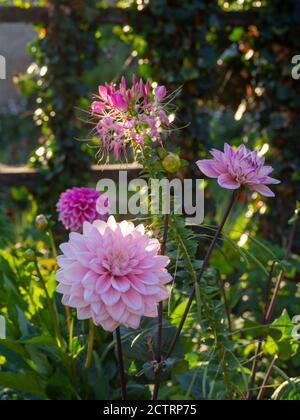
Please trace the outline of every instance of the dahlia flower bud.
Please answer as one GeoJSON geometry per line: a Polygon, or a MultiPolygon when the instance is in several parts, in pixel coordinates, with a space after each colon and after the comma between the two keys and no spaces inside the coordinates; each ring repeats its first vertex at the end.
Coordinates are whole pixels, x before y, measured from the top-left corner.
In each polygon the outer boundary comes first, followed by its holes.
{"type": "Polygon", "coordinates": [[[42,215],[38,215],[35,220],[36,227],[40,230],[43,231],[47,230],[49,223],[47,219],[44,215],[40,214],[42,215]]]}
{"type": "Polygon", "coordinates": [[[34,262],[36,259],[36,255],[34,251],[35,250],[29,249],[27,249],[24,253],[24,259],[28,262],[34,262]]]}
{"type": "Polygon", "coordinates": [[[275,195],[267,185],[275,184],[279,184],[280,181],[269,176],[269,175],[273,170],[272,166],[264,166],[265,162],[265,158],[260,156],[257,151],[252,151],[246,148],[243,144],[239,146],[237,150],[225,143],[224,152],[214,149],[210,152],[213,157],[211,160],[199,160],[197,164],[200,170],[207,176],[213,178],[217,178],[219,185],[224,188],[233,190],[238,189],[242,186],[247,186],[250,190],[255,191],[266,197],[274,197],[275,195]]]}
{"type": "MultiPolygon", "coordinates": [[[[94,189],[88,188],[79,188],[76,187],[69,189],[62,193],[57,204],[57,210],[59,214],[59,220],[64,224],[65,228],[76,233],[82,231],[84,221],[91,222],[91,223],[98,219],[102,219],[104,214],[109,212],[103,213],[103,208],[100,213],[97,210],[97,200],[101,198],[101,194],[94,189]]],[[[100,209],[99,205],[98,209],[100,209]]]]}
{"type": "Polygon", "coordinates": [[[79,320],[92,319],[96,325],[101,325],[106,331],[114,331],[120,324],[134,329],[139,327],[142,316],[157,317],[157,302],[167,299],[169,294],[164,285],[173,279],[166,269],[169,259],[165,256],[159,255],[160,247],[158,240],[150,238],[145,232],[143,224],[135,227],[133,223],[125,221],[118,224],[112,215],[107,222],[98,220],[93,223],[84,222],[83,234],[75,233],[70,234],[69,242],[61,245],[62,255],[58,257],[58,265],[60,269],[55,276],[59,284],[56,290],[63,295],[62,303],[76,309],[79,320]]]}
{"type": "Polygon", "coordinates": [[[180,168],[181,164],[181,161],[179,156],[173,153],[168,153],[168,155],[163,159],[162,164],[162,165],[166,172],[172,173],[176,173],[180,168]]]}

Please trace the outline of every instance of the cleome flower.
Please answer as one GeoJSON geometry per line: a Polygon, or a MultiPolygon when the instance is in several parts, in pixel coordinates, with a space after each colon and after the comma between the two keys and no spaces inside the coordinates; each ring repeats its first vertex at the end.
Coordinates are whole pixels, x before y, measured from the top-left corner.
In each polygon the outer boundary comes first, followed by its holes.
{"type": "Polygon", "coordinates": [[[66,229],[74,232],[78,232],[82,231],[84,221],[93,222],[98,219],[102,219],[108,212],[108,199],[103,197],[94,189],[82,187],[74,187],[63,192],[60,197],[56,207],[59,214],[58,220],[62,222],[66,229]]]}
{"type": "Polygon", "coordinates": [[[173,279],[165,268],[170,261],[167,257],[159,255],[160,245],[158,240],[150,238],[145,232],[143,224],[135,227],[133,223],[125,221],[117,223],[114,217],[110,216],[107,222],[101,221],[96,221],[92,224],[84,222],[83,234],[75,233],[70,234],[69,242],[61,245],[63,255],[58,257],[58,264],[60,268],[56,275],[56,279],[59,283],[57,291],[63,294],[63,304],[77,309],[77,315],[80,320],[92,318],[96,325],[101,325],[106,331],[113,331],[121,324],[133,328],[139,328],[141,316],[158,317],[157,303],[169,297],[164,285],[173,279]]]}
{"type": "Polygon", "coordinates": [[[133,85],[129,89],[123,76],[119,87],[114,84],[107,84],[99,86],[99,94],[91,106],[93,121],[96,125],[96,130],[101,140],[101,146],[100,159],[105,155],[107,156],[112,150],[116,161],[122,154],[126,155],[126,147],[128,144],[142,146],[148,141],[162,143],[162,131],[170,126],[170,122],[163,101],[166,99],[167,93],[165,86],[158,86],[155,90],[151,89],[150,82],[143,83],[143,80],[138,81],[135,75],[133,75],[133,85]]]}
{"type": "Polygon", "coordinates": [[[257,151],[249,151],[244,145],[240,145],[237,150],[225,143],[224,149],[224,153],[213,148],[210,152],[214,159],[209,160],[198,160],[197,165],[202,172],[207,176],[213,178],[217,178],[220,186],[229,189],[238,189],[243,185],[267,197],[274,197],[275,195],[267,185],[280,183],[280,181],[269,176],[269,175],[273,170],[272,166],[264,166],[265,162],[265,157],[260,157],[257,151]]]}

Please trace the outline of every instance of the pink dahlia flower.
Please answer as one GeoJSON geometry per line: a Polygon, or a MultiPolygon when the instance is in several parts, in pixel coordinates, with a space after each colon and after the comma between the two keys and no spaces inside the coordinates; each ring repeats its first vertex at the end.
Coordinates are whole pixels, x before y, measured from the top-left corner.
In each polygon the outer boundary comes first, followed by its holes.
{"type": "Polygon", "coordinates": [[[97,209],[97,203],[101,196],[95,189],[87,188],[79,188],[75,187],[70,189],[69,189],[62,193],[57,204],[57,210],[59,214],[59,219],[64,225],[66,229],[76,232],[82,231],[83,224],[85,221],[89,222],[93,222],[98,219],[102,219],[103,214],[100,214],[97,209]]]}
{"type": "Polygon", "coordinates": [[[167,298],[169,294],[163,285],[171,281],[171,277],[165,268],[170,261],[167,257],[158,255],[160,248],[158,240],[152,239],[145,233],[143,225],[136,226],[126,221],[117,223],[112,215],[107,222],[97,220],[92,224],[85,221],[82,234],[71,232],[69,242],[61,245],[63,255],[58,257],[58,264],[60,268],[56,275],[56,280],[60,283],[56,290],[63,295],[62,303],[77,309],[77,315],[80,320],[92,318],[96,325],[101,325],[106,331],[113,331],[121,324],[131,328],[138,328],[142,316],[157,317],[157,303],[167,298]]]}
{"type": "Polygon", "coordinates": [[[264,166],[265,162],[265,157],[260,157],[257,151],[249,151],[244,145],[240,145],[237,150],[225,143],[224,149],[224,153],[213,148],[210,152],[214,159],[208,160],[199,160],[197,164],[200,170],[207,176],[213,178],[217,178],[220,186],[229,189],[238,189],[243,185],[267,197],[274,197],[275,195],[267,185],[280,183],[280,181],[269,176],[269,175],[273,170],[272,166],[264,166]]]}
{"type": "Polygon", "coordinates": [[[152,141],[162,143],[161,133],[170,126],[169,118],[166,112],[164,101],[169,103],[171,98],[167,96],[167,89],[163,86],[159,86],[153,90],[148,80],[145,84],[142,79],[139,82],[134,74],[132,87],[128,88],[124,76],[122,79],[120,85],[110,84],[101,85],[98,90],[99,94],[94,98],[97,100],[92,103],[91,108],[92,116],[96,126],[96,130],[101,140],[101,146],[100,159],[104,155],[108,156],[109,152],[113,151],[115,160],[118,160],[121,154],[126,154],[126,145],[131,144],[141,147],[148,141],[152,141]]]}

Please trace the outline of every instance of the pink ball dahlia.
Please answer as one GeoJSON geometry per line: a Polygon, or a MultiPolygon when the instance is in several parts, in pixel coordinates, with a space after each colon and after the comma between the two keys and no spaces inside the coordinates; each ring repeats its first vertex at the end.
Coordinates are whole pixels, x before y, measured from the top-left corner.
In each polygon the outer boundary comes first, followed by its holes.
{"type": "Polygon", "coordinates": [[[106,331],[113,331],[121,324],[131,328],[139,328],[141,316],[154,317],[158,316],[156,303],[168,298],[168,292],[164,287],[172,278],[165,268],[169,262],[168,257],[158,255],[160,248],[158,240],[152,239],[145,233],[143,225],[135,227],[132,223],[125,221],[117,223],[112,215],[107,222],[97,220],[92,224],[85,222],[83,228],[83,234],[71,233],[69,242],[61,245],[63,255],[58,257],[58,264],[60,268],[56,275],[56,279],[59,283],[57,291],[63,294],[63,304],[77,309],[77,315],[80,320],[92,318],[96,325],[101,325],[106,331]]]}
{"type": "Polygon", "coordinates": [[[97,211],[97,203],[101,194],[94,189],[88,188],[79,188],[75,187],[70,189],[69,189],[62,193],[57,204],[57,210],[59,214],[59,219],[64,225],[66,229],[76,232],[82,231],[83,224],[85,221],[89,222],[93,222],[98,219],[102,219],[102,215],[97,211]]]}
{"type": "Polygon", "coordinates": [[[267,185],[280,183],[280,181],[269,176],[269,175],[273,170],[272,166],[264,166],[265,162],[265,157],[260,157],[257,151],[249,151],[244,145],[240,145],[237,150],[225,143],[224,149],[224,153],[213,148],[210,152],[214,159],[208,160],[199,160],[197,164],[200,170],[207,176],[213,178],[217,178],[220,186],[229,189],[238,189],[243,185],[267,197],[274,197],[275,195],[267,185]]]}

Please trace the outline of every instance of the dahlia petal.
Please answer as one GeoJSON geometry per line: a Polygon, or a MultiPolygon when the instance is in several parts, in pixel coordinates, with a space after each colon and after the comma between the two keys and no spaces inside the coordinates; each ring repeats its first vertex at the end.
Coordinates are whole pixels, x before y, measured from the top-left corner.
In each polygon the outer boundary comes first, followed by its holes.
{"type": "Polygon", "coordinates": [[[233,189],[233,190],[237,189],[241,187],[241,184],[233,179],[230,175],[226,173],[227,174],[223,174],[218,177],[218,181],[219,185],[223,188],[229,189],[233,189]]]}
{"type": "Polygon", "coordinates": [[[155,271],[158,270],[164,269],[170,262],[170,259],[166,256],[157,256],[152,260],[156,263],[153,265],[155,271]]]}
{"type": "Polygon", "coordinates": [[[156,253],[153,255],[157,254],[161,247],[159,241],[156,239],[151,239],[149,242],[149,243],[146,248],[147,251],[152,253],[152,252],[156,253]]]}
{"type": "Polygon", "coordinates": [[[145,234],[145,228],[143,224],[138,225],[135,229],[135,230],[143,235],[145,234]]]}
{"type": "Polygon", "coordinates": [[[88,304],[80,297],[72,295],[69,300],[67,304],[69,306],[73,308],[82,308],[86,306],[88,304]]]}
{"type": "Polygon", "coordinates": [[[130,278],[131,287],[132,287],[139,293],[145,295],[147,294],[147,290],[146,285],[142,282],[141,282],[139,278],[133,275],[131,275],[130,278]]]}
{"type": "Polygon", "coordinates": [[[99,301],[91,304],[91,308],[92,312],[96,315],[100,315],[106,313],[106,311],[105,307],[101,301],[99,301]]]}
{"type": "Polygon", "coordinates": [[[157,276],[150,272],[148,272],[141,278],[141,282],[152,285],[153,284],[158,284],[158,280],[157,276]]]}
{"type": "Polygon", "coordinates": [[[81,282],[81,283],[84,287],[84,288],[93,290],[96,284],[98,278],[97,274],[89,270],[83,278],[81,282]]]}
{"type": "Polygon", "coordinates": [[[124,313],[126,308],[125,304],[121,301],[120,301],[116,304],[111,306],[107,306],[106,309],[109,314],[115,321],[119,322],[122,317],[124,313]]]}
{"type": "Polygon", "coordinates": [[[208,177],[215,178],[219,176],[220,174],[215,168],[215,162],[212,160],[200,160],[196,162],[196,163],[201,172],[208,177]]]}
{"type": "Polygon", "coordinates": [[[151,304],[153,305],[146,305],[145,312],[145,314],[144,315],[148,317],[152,317],[154,318],[158,316],[158,310],[156,304],[151,304]]]}
{"type": "Polygon", "coordinates": [[[107,225],[106,223],[100,220],[96,220],[93,224],[93,225],[98,231],[102,236],[105,232],[107,225]]]}
{"type": "Polygon", "coordinates": [[[259,185],[252,186],[252,189],[257,192],[266,197],[275,197],[275,195],[273,191],[270,188],[263,184],[257,184],[259,185]]]}
{"type": "Polygon", "coordinates": [[[168,283],[172,281],[173,279],[173,277],[166,271],[159,274],[160,284],[161,285],[163,285],[168,283]]]}
{"type": "Polygon", "coordinates": [[[104,303],[111,306],[118,302],[121,296],[120,292],[116,291],[113,287],[110,287],[105,293],[101,294],[101,297],[104,303]]]}
{"type": "Polygon", "coordinates": [[[93,227],[94,226],[90,223],[86,221],[84,221],[83,226],[83,233],[84,235],[88,235],[89,234],[93,227]]]}
{"type": "Polygon", "coordinates": [[[159,294],[161,289],[159,285],[157,286],[150,285],[146,285],[145,288],[146,290],[144,294],[148,295],[159,294]]]}
{"type": "Polygon", "coordinates": [[[94,257],[93,253],[89,252],[80,252],[76,251],[75,254],[76,259],[77,259],[82,266],[89,268],[90,266],[90,261],[92,261],[94,257]]]}
{"type": "Polygon", "coordinates": [[[124,236],[125,236],[134,231],[135,227],[133,223],[125,221],[122,221],[119,225],[121,231],[123,235],[124,236]]]}
{"type": "Polygon", "coordinates": [[[83,296],[85,302],[90,304],[98,301],[98,297],[95,295],[94,290],[86,289],[84,289],[83,296]]]}
{"type": "Polygon", "coordinates": [[[128,279],[124,277],[122,278],[115,279],[113,276],[111,279],[111,283],[115,290],[116,289],[118,291],[123,293],[128,291],[130,287],[130,283],[128,279]]]}
{"type": "Polygon", "coordinates": [[[88,306],[84,308],[78,308],[77,311],[77,316],[78,320],[83,320],[90,319],[91,317],[91,313],[90,306],[88,306]]]}
{"type": "Polygon", "coordinates": [[[121,297],[124,303],[131,309],[136,310],[140,310],[142,307],[143,303],[141,295],[136,291],[132,288],[125,293],[121,295],[121,297]]]}
{"type": "Polygon", "coordinates": [[[56,290],[58,293],[65,294],[69,294],[71,288],[70,287],[70,286],[60,283],[57,287],[56,290]]]}
{"type": "Polygon", "coordinates": [[[63,295],[62,300],[62,304],[64,305],[68,305],[69,303],[70,296],[68,295],[63,295]]]}
{"type": "Polygon", "coordinates": [[[82,266],[80,263],[76,262],[75,261],[72,265],[67,268],[64,269],[64,278],[74,282],[80,282],[81,280],[87,272],[88,270],[87,268],[82,266]]]}
{"type": "Polygon", "coordinates": [[[273,173],[273,167],[271,166],[263,166],[260,170],[258,174],[260,176],[266,176],[270,174],[272,171],[273,173]]]}
{"type": "Polygon", "coordinates": [[[141,319],[141,317],[140,316],[131,314],[127,319],[126,324],[129,328],[131,328],[135,329],[139,328],[140,323],[141,319]]]}
{"type": "Polygon", "coordinates": [[[271,177],[267,176],[264,181],[263,183],[266,184],[280,184],[281,182],[281,181],[271,177]]]}
{"type": "Polygon", "coordinates": [[[73,253],[70,248],[70,244],[68,243],[64,243],[62,244],[61,244],[59,248],[60,248],[60,249],[66,257],[74,258],[72,257],[74,257],[73,253]]]}
{"type": "Polygon", "coordinates": [[[111,318],[109,318],[105,319],[107,320],[101,321],[101,325],[105,331],[112,332],[116,330],[116,329],[119,325],[119,323],[115,321],[111,318]]]}
{"type": "Polygon", "coordinates": [[[118,226],[114,217],[115,216],[110,216],[108,219],[107,224],[109,228],[113,231],[115,231],[116,230],[118,226]]]}
{"type": "Polygon", "coordinates": [[[77,261],[73,259],[75,258],[69,258],[63,255],[57,257],[57,265],[61,268],[67,268],[73,264],[73,263],[77,261]]]}

